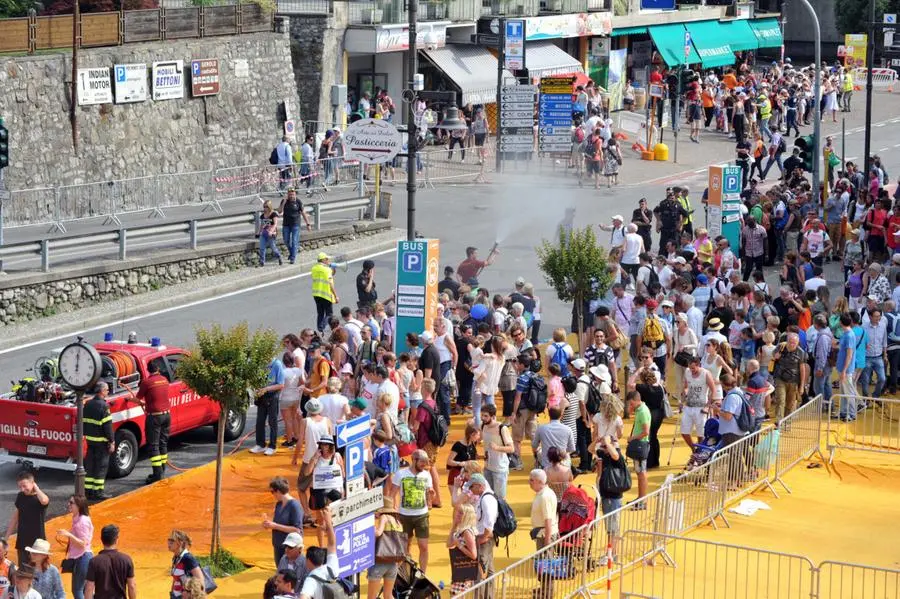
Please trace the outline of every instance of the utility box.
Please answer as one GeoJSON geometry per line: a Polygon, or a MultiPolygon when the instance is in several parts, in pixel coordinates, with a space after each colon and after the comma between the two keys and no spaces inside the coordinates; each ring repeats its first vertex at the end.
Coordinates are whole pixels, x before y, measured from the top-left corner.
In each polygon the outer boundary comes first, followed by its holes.
{"type": "Polygon", "coordinates": [[[347,90],[347,85],[341,84],[335,84],[331,86],[331,105],[337,107],[346,105],[348,95],[347,90]]]}

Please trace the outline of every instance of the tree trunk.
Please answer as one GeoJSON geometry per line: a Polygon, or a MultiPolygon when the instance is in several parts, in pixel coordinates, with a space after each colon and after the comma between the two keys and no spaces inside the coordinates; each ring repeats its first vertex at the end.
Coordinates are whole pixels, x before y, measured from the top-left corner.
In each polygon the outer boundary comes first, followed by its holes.
{"type": "Polygon", "coordinates": [[[579,354],[583,355],[585,346],[584,333],[584,319],[583,306],[584,302],[582,293],[576,293],[575,298],[576,320],[578,329],[577,336],[579,346],[578,350],[579,354]]]}
{"type": "Polygon", "coordinates": [[[216,472],[214,496],[213,521],[211,540],[211,557],[216,555],[220,547],[220,530],[223,458],[224,458],[224,435],[226,423],[227,409],[223,406],[221,406],[218,422],[217,433],[216,472]]]}

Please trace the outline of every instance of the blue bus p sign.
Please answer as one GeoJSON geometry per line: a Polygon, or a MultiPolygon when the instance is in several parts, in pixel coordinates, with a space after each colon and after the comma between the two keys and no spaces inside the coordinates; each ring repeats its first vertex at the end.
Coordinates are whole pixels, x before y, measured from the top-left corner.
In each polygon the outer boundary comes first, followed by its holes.
{"type": "Polygon", "coordinates": [[[416,274],[423,272],[423,253],[414,251],[412,252],[408,252],[403,255],[403,270],[405,273],[416,274]]]}

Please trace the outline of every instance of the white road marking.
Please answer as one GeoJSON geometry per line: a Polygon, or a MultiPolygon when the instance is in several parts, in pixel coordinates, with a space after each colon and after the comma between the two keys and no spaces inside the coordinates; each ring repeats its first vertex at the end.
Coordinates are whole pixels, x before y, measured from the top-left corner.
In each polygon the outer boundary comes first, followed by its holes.
{"type": "MultiPolygon", "coordinates": [[[[309,277],[310,272],[305,272],[296,275],[255,285],[244,289],[240,289],[217,296],[194,301],[143,314],[134,315],[127,318],[113,321],[88,328],[49,338],[42,339],[6,349],[0,350],[0,355],[11,353],[46,343],[70,338],[84,333],[91,330],[102,329],[164,314],[213,302],[251,292],[287,282],[309,277]]],[[[397,249],[389,249],[347,261],[352,264],[395,252],[397,249]]]]}
{"type": "Polygon", "coordinates": [[[878,123],[873,126],[877,127],[883,127],[887,124],[883,122],[882,123],[878,123]]]}
{"type": "Polygon", "coordinates": [[[889,150],[889,147],[886,147],[879,149],[878,152],[885,152],[889,150]]]}
{"type": "Polygon", "coordinates": [[[707,170],[706,168],[702,168],[694,171],[694,173],[703,173],[707,172],[707,170]]]}

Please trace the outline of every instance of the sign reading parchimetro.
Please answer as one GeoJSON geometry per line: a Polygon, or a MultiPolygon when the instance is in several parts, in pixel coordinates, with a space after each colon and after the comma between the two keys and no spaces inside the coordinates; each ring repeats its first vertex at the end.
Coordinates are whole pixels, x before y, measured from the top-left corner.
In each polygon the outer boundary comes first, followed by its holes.
{"type": "Polygon", "coordinates": [[[402,145],[402,136],[395,126],[382,119],[362,119],[349,125],[344,135],[344,145],[347,159],[356,159],[365,164],[385,163],[391,160],[400,152],[402,145]]]}

